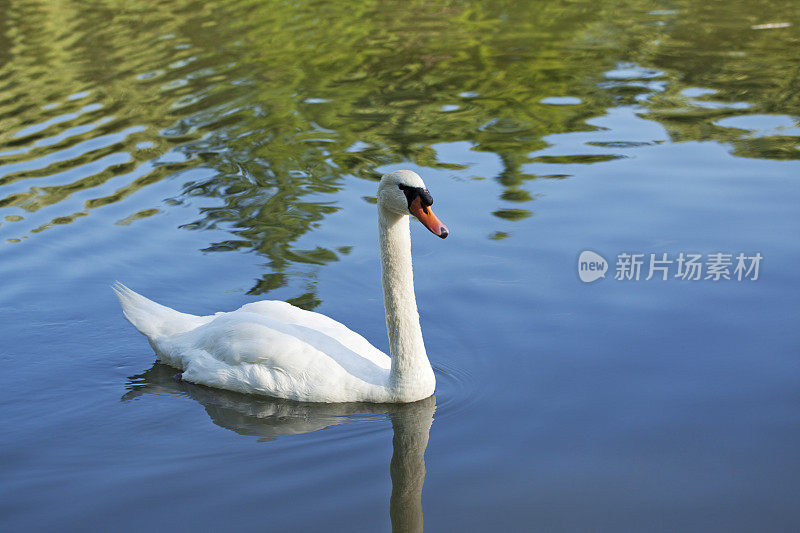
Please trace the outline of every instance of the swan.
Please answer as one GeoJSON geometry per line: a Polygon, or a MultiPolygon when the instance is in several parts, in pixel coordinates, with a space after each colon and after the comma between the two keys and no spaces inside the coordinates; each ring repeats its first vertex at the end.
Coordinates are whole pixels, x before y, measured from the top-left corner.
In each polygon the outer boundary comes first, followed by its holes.
{"type": "Polygon", "coordinates": [[[153,302],[119,283],[113,286],[127,320],[146,337],[160,361],[183,370],[180,379],[193,383],[245,393],[306,402],[338,403],[343,402],[406,403],[427,398],[435,392],[435,377],[425,350],[413,285],[409,215],[413,215],[431,232],[444,240],[450,232],[431,210],[433,199],[419,175],[410,170],[397,170],[383,175],[378,186],[377,201],[382,286],[391,358],[371,345],[365,338],[325,315],[301,309],[282,301],[262,301],[249,303],[234,311],[205,316],[185,314],[153,302]]]}

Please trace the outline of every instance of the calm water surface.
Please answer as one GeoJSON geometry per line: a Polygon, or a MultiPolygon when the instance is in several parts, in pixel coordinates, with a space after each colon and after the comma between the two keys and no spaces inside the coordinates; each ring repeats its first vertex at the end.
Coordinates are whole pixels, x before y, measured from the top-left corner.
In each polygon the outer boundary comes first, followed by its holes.
{"type": "Polygon", "coordinates": [[[516,531],[797,531],[800,527],[800,282],[796,274],[800,259],[800,5],[791,1],[681,1],[426,2],[78,1],[0,1],[0,451],[0,528],[5,531],[56,530],[416,531],[516,531]],[[333,316],[387,350],[377,259],[375,188],[382,172],[409,167],[423,176],[452,235],[444,242],[413,226],[417,292],[426,344],[439,381],[435,398],[409,406],[314,406],[248,397],[171,381],[172,369],[157,364],[147,342],[125,322],[108,286],[117,279],[161,303],[198,315],[229,309],[263,298],[280,299],[333,316]],[[614,280],[615,259],[621,253],[761,253],[759,280],[614,280]],[[612,263],[605,279],[586,285],[577,278],[577,256],[588,248],[612,263]]]}

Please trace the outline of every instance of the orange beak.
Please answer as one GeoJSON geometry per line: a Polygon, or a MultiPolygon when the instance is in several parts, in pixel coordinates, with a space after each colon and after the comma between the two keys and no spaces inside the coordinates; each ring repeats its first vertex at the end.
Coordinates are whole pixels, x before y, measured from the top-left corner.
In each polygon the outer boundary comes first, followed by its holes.
{"type": "Polygon", "coordinates": [[[418,195],[412,202],[409,207],[409,211],[428,229],[433,233],[443,239],[447,237],[449,233],[448,229],[434,214],[430,206],[425,206],[421,204],[421,199],[418,195]]]}

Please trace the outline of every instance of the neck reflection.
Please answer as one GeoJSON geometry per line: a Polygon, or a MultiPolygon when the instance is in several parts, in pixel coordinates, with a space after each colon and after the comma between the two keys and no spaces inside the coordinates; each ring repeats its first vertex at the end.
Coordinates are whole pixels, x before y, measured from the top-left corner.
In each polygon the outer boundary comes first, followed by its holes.
{"type": "Polygon", "coordinates": [[[121,398],[125,401],[132,400],[147,394],[166,394],[188,396],[201,404],[216,425],[243,435],[260,437],[263,442],[287,436],[313,432],[340,424],[362,420],[364,415],[385,415],[391,420],[393,431],[393,452],[389,469],[392,482],[392,491],[390,501],[390,515],[393,532],[419,532],[423,531],[422,490],[426,473],[424,458],[436,404],[435,396],[409,404],[378,404],[356,403],[329,404],[305,403],[242,394],[176,381],[172,377],[177,370],[157,362],[144,373],[128,377],[128,392],[121,398]]]}

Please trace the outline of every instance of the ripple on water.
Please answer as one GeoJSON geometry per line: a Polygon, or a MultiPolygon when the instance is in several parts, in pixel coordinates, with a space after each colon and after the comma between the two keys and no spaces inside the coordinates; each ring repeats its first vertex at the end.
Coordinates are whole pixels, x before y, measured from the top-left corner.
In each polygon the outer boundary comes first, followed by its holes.
{"type": "Polygon", "coordinates": [[[542,99],[541,103],[552,105],[577,105],[583,102],[580,98],[567,96],[554,96],[552,97],[547,97],[542,99]]]}
{"type": "Polygon", "coordinates": [[[749,114],[727,117],[716,121],[715,124],[720,127],[747,130],[750,137],[786,136],[800,137],[800,118],[786,115],[772,114],[749,114]]]}
{"type": "Polygon", "coordinates": [[[482,390],[468,366],[448,361],[440,361],[433,365],[437,380],[437,388],[436,395],[437,399],[436,418],[449,418],[469,409],[481,399],[482,390]]]}

